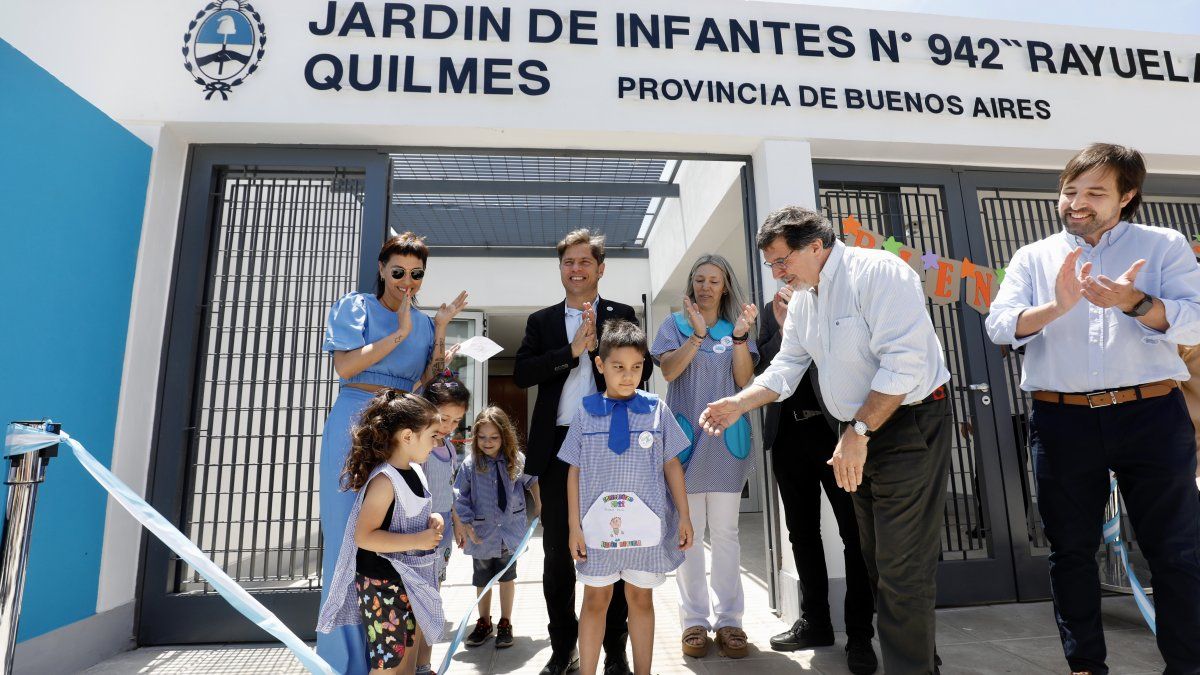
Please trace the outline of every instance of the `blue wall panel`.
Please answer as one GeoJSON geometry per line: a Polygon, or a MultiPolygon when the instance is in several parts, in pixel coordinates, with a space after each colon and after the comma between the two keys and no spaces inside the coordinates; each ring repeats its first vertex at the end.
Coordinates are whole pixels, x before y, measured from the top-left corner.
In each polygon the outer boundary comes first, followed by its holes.
{"type": "MultiPolygon", "coordinates": [[[[6,317],[0,323],[0,421],[52,417],[106,465],[110,465],[133,284],[152,149],[11,46],[0,39],[0,81],[4,100],[0,113],[0,306],[6,317]]],[[[38,501],[19,637],[27,640],[95,613],[106,504],[105,495],[68,452],[51,462],[38,501]]]]}

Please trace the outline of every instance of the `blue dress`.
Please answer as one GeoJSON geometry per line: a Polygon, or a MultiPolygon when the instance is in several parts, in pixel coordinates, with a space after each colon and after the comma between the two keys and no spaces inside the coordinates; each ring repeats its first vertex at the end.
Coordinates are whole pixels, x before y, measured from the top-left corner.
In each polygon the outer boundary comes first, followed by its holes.
{"type": "MultiPolygon", "coordinates": [[[[320,517],[323,537],[322,580],[332,580],[337,561],[339,543],[343,541],[347,523],[356,500],[356,492],[340,490],[340,478],[351,444],[350,429],[373,394],[347,385],[353,383],[376,384],[410,391],[423,374],[433,352],[434,328],[432,320],[417,309],[411,308],[412,329],[408,337],[382,360],[352,378],[340,380],[342,386],[325,424],[320,455],[319,472],[320,517]]],[[[334,303],[329,312],[322,349],[328,352],[353,350],[375,342],[394,332],[398,326],[397,314],[387,308],[372,294],[354,292],[346,295],[334,303]]],[[[364,674],[369,671],[364,634],[359,626],[341,626],[328,633],[317,633],[317,652],[339,673],[364,674]]],[[[323,605],[329,589],[323,584],[321,601],[323,605]]]]}
{"type": "MultiPolygon", "coordinates": [[[[684,460],[687,494],[696,494],[708,492],[740,493],[754,465],[749,452],[751,443],[749,417],[745,414],[735,426],[718,436],[707,435],[698,425],[699,416],[708,403],[736,394],[738,390],[733,378],[732,359],[734,349],[731,339],[732,325],[723,320],[711,329],[691,362],[681,375],[668,385],[666,401],[683,430],[693,442],[691,449],[679,457],[684,460]]],[[[662,323],[649,352],[657,364],[663,354],[679,349],[692,334],[692,329],[682,314],[672,314],[662,323]]],[[[759,356],[755,340],[748,340],[752,362],[757,363],[759,356]]]]}

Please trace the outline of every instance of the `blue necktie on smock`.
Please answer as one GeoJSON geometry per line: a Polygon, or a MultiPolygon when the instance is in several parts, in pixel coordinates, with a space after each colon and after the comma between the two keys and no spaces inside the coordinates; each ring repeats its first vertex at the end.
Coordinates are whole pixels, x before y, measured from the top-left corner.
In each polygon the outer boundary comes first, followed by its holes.
{"type": "Polygon", "coordinates": [[[617,400],[609,399],[612,405],[611,410],[611,418],[608,439],[608,448],[619,455],[624,453],[630,447],[630,436],[628,416],[628,402],[624,400],[617,400]]]}
{"type": "Polygon", "coordinates": [[[492,465],[496,476],[496,486],[498,506],[501,513],[506,513],[507,507],[507,493],[501,473],[504,469],[500,463],[497,462],[492,465]]]}
{"type": "Polygon", "coordinates": [[[612,399],[598,393],[584,397],[582,403],[585,410],[592,415],[601,416],[609,416],[608,448],[619,456],[630,448],[629,410],[639,414],[649,414],[653,411],[658,399],[652,395],[639,391],[627,399],[612,399]]]}

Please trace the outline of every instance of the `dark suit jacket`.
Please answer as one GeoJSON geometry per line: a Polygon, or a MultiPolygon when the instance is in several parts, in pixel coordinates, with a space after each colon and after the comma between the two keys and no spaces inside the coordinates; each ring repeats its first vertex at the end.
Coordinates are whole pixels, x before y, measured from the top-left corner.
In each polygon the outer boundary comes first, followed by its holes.
{"type": "MultiPolygon", "coordinates": [[[[525,471],[531,475],[540,475],[557,452],[555,436],[559,403],[563,387],[571,370],[579,365],[578,359],[572,356],[570,344],[572,336],[565,334],[565,301],[530,314],[528,319],[525,335],[516,355],[514,367],[514,382],[521,388],[539,386],[527,440],[525,471]]],[[[637,323],[637,318],[633,308],[624,304],[600,298],[597,309],[598,343],[604,332],[604,324],[611,319],[626,319],[637,323]]],[[[597,352],[590,352],[589,364],[598,390],[605,391],[604,379],[593,363],[597,352]]],[[[653,365],[648,355],[644,365],[642,385],[651,377],[653,365]]]]}
{"type": "MultiPolygon", "coordinates": [[[[764,439],[763,450],[773,447],[781,414],[791,414],[796,410],[822,410],[827,421],[836,433],[838,426],[837,420],[829,415],[821,398],[817,384],[817,370],[815,365],[810,365],[797,388],[795,394],[782,402],[772,403],[766,406],[763,431],[764,439]]],[[[755,370],[756,375],[764,372],[781,348],[782,330],[776,320],[769,300],[759,311],[759,336],[757,342],[760,358],[755,370]]]]}

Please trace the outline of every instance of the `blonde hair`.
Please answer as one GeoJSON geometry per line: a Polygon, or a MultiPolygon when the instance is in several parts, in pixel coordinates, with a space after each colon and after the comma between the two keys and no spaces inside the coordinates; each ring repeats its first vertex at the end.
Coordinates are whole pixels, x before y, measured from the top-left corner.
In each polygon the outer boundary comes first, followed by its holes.
{"type": "MultiPolygon", "coordinates": [[[[516,430],[509,417],[501,408],[491,405],[480,412],[475,419],[471,429],[472,440],[477,437],[481,426],[486,423],[495,425],[501,436],[501,456],[507,461],[509,477],[514,481],[523,471],[523,463],[518,463],[518,454],[520,450],[516,430]]],[[[476,470],[481,473],[486,473],[487,469],[486,456],[478,447],[478,443],[472,441],[472,454],[476,470]]]]}

